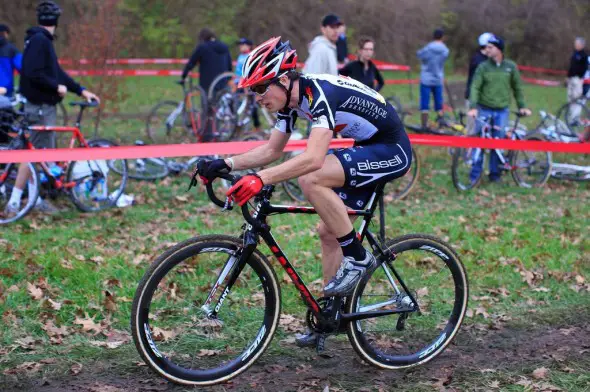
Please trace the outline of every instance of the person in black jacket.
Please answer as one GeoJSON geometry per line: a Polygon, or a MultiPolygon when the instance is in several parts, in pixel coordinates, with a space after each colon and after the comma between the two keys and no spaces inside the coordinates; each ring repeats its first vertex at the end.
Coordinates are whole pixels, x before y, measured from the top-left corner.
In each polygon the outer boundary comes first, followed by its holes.
{"type": "Polygon", "coordinates": [[[198,62],[199,66],[199,85],[207,92],[213,80],[220,74],[227,71],[232,71],[232,64],[231,55],[228,46],[222,42],[216,40],[216,36],[210,29],[204,28],[199,32],[199,44],[191,56],[182,73],[182,79],[183,81],[198,62]]]}
{"type": "MultiPolygon", "coordinates": [[[[467,101],[469,100],[471,84],[476,70],[478,65],[488,59],[487,52],[487,46],[489,39],[494,35],[487,32],[480,35],[478,39],[479,48],[473,55],[470,60],[468,77],[465,94],[465,98],[467,101]]],[[[469,108],[469,103],[467,102],[465,107],[469,108]]]]}
{"type": "MultiPolygon", "coordinates": [[[[588,55],[585,50],[585,40],[581,37],[576,37],[574,44],[574,50],[570,60],[570,64],[567,75],[568,78],[567,83],[567,97],[570,102],[580,97],[583,93],[584,76],[588,68],[588,55]]],[[[572,116],[576,118],[582,108],[576,107],[572,116]]]]}
{"type": "MultiPolygon", "coordinates": [[[[83,88],[64,72],[60,66],[53,45],[54,35],[62,10],[54,1],[42,1],[36,8],[39,26],[28,29],[26,35],[22,63],[20,82],[20,92],[27,100],[24,111],[31,125],[55,126],[57,121],[57,113],[56,106],[70,90],[90,101],[99,99],[95,94],[83,88]]],[[[9,201],[5,209],[5,214],[11,215],[17,213],[20,209],[21,197],[30,175],[28,165],[20,165],[16,181],[9,201]]],[[[55,131],[31,131],[30,140],[36,149],[55,148],[55,131]]],[[[58,210],[50,204],[39,197],[37,203],[37,209],[45,212],[52,213],[58,210]]]]}
{"type": "Polygon", "coordinates": [[[374,40],[368,37],[364,37],[359,40],[358,46],[359,50],[358,55],[358,59],[349,63],[338,72],[342,75],[348,76],[378,91],[383,87],[384,83],[382,76],[376,66],[371,60],[374,54],[374,40]]]}

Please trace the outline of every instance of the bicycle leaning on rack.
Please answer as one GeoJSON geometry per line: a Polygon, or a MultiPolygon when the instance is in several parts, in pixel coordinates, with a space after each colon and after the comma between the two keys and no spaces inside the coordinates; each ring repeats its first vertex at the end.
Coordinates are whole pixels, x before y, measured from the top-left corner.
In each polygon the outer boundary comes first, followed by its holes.
{"type": "MultiPolygon", "coordinates": [[[[257,247],[261,237],[293,282],[308,309],[306,320],[308,328],[320,334],[316,348],[321,352],[327,335],[346,332],[351,344],[359,356],[368,363],[383,369],[398,369],[416,366],[434,359],[450,344],[460,328],[467,308],[468,284],[464,266],[451,246],[434,237],[420,234],[407,235],[380,243],[368,229],[379,199],[383,196],[383,184],[376,188],[365,210],[348,211],[350,215],[362,217],[359,233],[361,241],[368,240],[380,266],[362,279],[348,297],[315,298],[273,236],[266,218],[278,214],[316,214],[314,208],[276,205],[270,203],[275,187],[266,185],[254,201],[253,210],[246,204],[240,209],[245,220],[240,238],[221,234],[198,236],[173,246],[155,260],[143,277],[136,291],[132,309],[131,329],[135,344],[143,360],[156,372],[170,381],[190,385],[208,385],[224,382],[238,375],[252,365],[268,347],[278,327],[281,307],[280,282],[270,262],[257,247]]],[[[224,210],[231,210],[233,206],[230,199],[223,201],[215,196],[212,181],[206,187],[209,198],[224,210]]],[[[225,175],[225,180],[235,183],[239,177],[225,175]]],[[[197,184],[194,177],[190,186],[197,184]]]]}
{"type": "MultiPolygon", "coordinates": [[[[472,148],[457,148],[453,150],[452,165],[452,178],[455,188],[460,191],[465,191],[477,187],[481,181],[485,168],[485,158],[494,155],[499,161],[498,166],[500,173],[510,172],[517,185],[527,188],[544,186],[550,175],[552,160],[550,152],[534,151],[523,151],[511,150],[507,153],[499,149],[485,150],[481,148],[476,147],[472,148]]],[[[498,129],[491,118],[481,117],[476,119],[476,134],[471,136],[477,136],[487,139],[493,139],[493,131],[498,129]]],[[[506,133],[506,137],[512,140],[543,140],[539,135],[525,134],[519,127],[520,113],[514,112],[517,119],[511,129],[506,133]]]]}
{"type": "Polygon", "coordinates": [[[192,78],[189,78],[188,87],[186,81],[182,80],[175,82],[182,87],[183,93],[183,99],[179,102],[168,100],[161,101],[151,110],[146,121],[146,131],[148,139],[155,144],[162,144],[181,143],[187,140],[203,141],[208,108],[206,92],[199,86],[193,84],[192,78]]]}
{"type": "MultiPolygon", "coordinates": [[[[6,214],[5,209],[15,185],[20,165],[26,165],[12,163],[0,164],[0,224],[7,224],[22,218],[35,206],[36,201],[40,194],[54,198],[65,192],[79,210],[85,212],[98,211],[115,205],[119,197],[123,194],[127,181],[127,160],[115,159],[117,160],[97,160],[49,163],[43,162],[36,164],[30,163],[26,164],[30,173],[28,183],[23,192],[21,207],[16,214],[6,214]],[[109,174],[111,167],[115,167],[120,175],[109,174]]],[[[86,141],[80,129],[81,120],[85,108],[98,106],[98,102],[71,102],[70,106],[79,106],[80,108],[75,127],[49,126],[29,126],[24,115],[20,124],[13,124],[8,135],[12,138],[9,144],[0,146],[1,150],[35,149],[26,134],[30,131],[45,132],[53,131],[72,134],[69,147],[109,147],[117,145],[105,139],[98,139],[86,141]]]]}

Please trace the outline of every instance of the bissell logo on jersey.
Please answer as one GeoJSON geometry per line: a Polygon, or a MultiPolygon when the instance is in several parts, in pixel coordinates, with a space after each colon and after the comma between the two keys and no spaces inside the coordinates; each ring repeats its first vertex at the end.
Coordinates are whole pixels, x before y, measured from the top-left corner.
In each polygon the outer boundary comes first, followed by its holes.
{"type": "Polygon", "coordinates": [[[309,106],[311,107],[313,102],[313,94],[311,88],[308,86],[305,91],[306,94],[309,102],[309,106]]]}

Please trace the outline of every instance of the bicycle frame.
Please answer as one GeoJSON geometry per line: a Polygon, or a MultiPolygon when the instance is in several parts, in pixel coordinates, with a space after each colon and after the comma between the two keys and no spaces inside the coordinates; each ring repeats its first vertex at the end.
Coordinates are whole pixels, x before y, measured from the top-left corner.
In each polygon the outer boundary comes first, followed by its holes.
{"type": "MultiPolygon", "coordinates": [[[[269,186],[261,195],[251,219],[243,212],[247,222],[243,234],[244,246],[229,258],[219,275],[202,308],[209,318],[216,318],[219,309],[233,286],[251,254],[255,251],[258,244],[258,236],[262,238],[298,290],[307,306],[318,319],[333,317],[335,322],[347,322],[399,313],[419,312],[419,308],[387,310],[358,312],[346,314],[340,314],[338,305],[335,313],[328,315],[323,314],[319,303],[307,287],[271,233],[270,227],[266,223],[266,219],[269,215],[280,214],[318,214],[314,207],[307,207],[276,205],[271,204],[269,200],[275,186],[269,186]],[[228,279],[222,294],[213,307],[212,303],[214,295],[226,279],[228,279]]],[[[377,258],[380,264],[388,260],[395,260],[395,255],[383,249],[373,234],[368,230],[368,226],[378,205],[378,201],[383,195],[384,184],[377,187],[364,210],[348,210],[348,216],[362,216],[363,220],[357,235],[361,241],[366,237],[373,251],[378,254],[377,258]]],[[[400,284],[415,305],[417,302],[395,270],[388,261],[389,266],[400,284]]],[[[401,292],[389,271],[385,269],[387,277],[397,294],[401,292]]],[[[384,306],[394,302],[386,302],[384,306]]],[[[342,299],[335,297],[338,302],[342,299]]]]}
{"type": "MultiPolygon", "coordinates": [[[[498,130],[498,127],[494,125],[493,118],[486,118],[486,120],[478,119],[481,123],[480,138],[493,139],[492,130],[494,129],[498,130]]],[[[500,169],[513,171],[519,168],[518,167],[510,164],[508,160],[500,149],[491,149],[490,153],[495,153],[500,161],[502,166],[501,165],[500,169]]],[[[515,130],[518,128],[519,121],[519,117],[517,117],[517,120],[511,130],[506,133],[510,133],[510,138],[520,140],[521,138],[515,130]]],[[[477,153],[474,156],[474,160],[477,162],[480,158],[478,154],[483,154],[484,150],[480,148],[476,148],[477,153]]]]}

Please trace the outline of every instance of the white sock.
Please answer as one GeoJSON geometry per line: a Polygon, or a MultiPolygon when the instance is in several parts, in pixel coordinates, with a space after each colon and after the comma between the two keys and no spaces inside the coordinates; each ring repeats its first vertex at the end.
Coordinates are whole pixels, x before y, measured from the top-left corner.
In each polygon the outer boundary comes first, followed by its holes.
{"type": "Polygon", "coordinates": [[[20,208],[21,203],[21,199],[23,191],[24,190],[14,187],[9,201],[9,204],[17,207],[20,208]]]}

